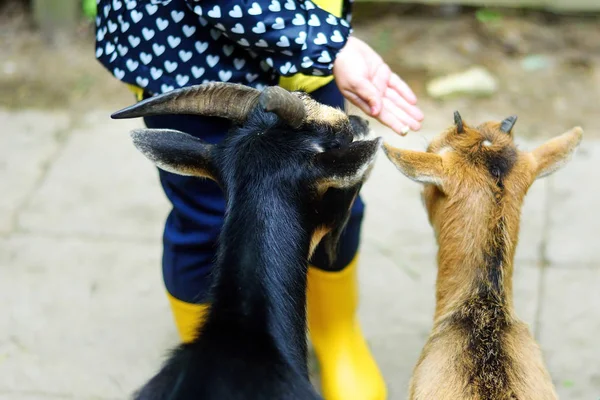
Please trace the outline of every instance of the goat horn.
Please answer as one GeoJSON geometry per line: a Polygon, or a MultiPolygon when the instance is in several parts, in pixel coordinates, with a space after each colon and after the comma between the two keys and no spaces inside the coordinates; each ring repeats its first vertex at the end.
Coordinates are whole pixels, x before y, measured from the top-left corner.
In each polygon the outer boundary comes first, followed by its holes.
{"type": "Polygon", "coordinates": [[[515,123],[516,123],[517,118],[516,114],[508,117],[501,122],[500,129],[502,132],[509,133],[511,132],[515,123]]]}
{"type": "Polygon", "coordinates": [[[464,128],[463,124],[462,119],[458,111],[455,111],[454,114],[454,121],[456,126],[457,132],[458,133],[462,133],[464,132],[464,128]]]}
{"type": "Polygon", "coordinates": [[[298,97],[283,88],[276,86],[266,87],[260,95],[259,101],[265,111],[272,112],[276,114],[293,128],[297,128],[301,126],[306,117],[306,112],[304,102],[298,97]]]}
{"type": "Polygon", "coordinates": [[[185,114],[211,116],[226,118],[238,122],[243,122],[248,114],[257,103],[260,93],[257,89],[238,84],[218,82],[192,86],[171,91],[142,101],[112,114],[110,118],[117,119],[132,118],[156,115],[175,114],[185,114]]]}

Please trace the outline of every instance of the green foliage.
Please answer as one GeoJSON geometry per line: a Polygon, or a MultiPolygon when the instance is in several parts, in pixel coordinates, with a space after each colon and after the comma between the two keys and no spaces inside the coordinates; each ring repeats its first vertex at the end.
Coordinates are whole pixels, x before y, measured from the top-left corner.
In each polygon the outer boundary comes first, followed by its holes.
{"type": "Polygon", "coordinates": [[[496,23],[501,21],[503,16],[500,12],[489,9],[483,8],[477,10],[475,15],[477,20],[482,23],[496,23]]]}
{"type": "Polygon", "coordinates": [[[82,0],[82,6],[83,14],[87,17],[91,19],[95,18],[97,10],[96,5],[96,1],[94,0],[82,0]]]}

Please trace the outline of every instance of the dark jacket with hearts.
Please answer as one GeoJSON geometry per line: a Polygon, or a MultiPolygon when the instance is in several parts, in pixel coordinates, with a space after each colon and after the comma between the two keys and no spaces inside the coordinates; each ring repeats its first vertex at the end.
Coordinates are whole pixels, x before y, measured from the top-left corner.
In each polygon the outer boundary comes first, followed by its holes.
{"type": "Polygon", "coordinates": [[[153,94],[166,92],[175,88],[213,81],[235,82],[259,88],[277,83],[280,76],[289,76],[297,74],[324,76],[332,74],[333,61],[350,34],[350,0],[344,0],[344,18],[338,18],[307,0],[150,0],[98,0],[98,13],[96,19],[96,57],[115,76],[124,82],[140,87],[153,94]]]}

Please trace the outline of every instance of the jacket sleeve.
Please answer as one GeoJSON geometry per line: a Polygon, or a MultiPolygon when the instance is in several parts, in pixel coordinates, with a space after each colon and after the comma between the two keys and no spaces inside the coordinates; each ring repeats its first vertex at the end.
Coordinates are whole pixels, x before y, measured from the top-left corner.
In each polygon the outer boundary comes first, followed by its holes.
{"type": "Polygon", "coordinates": [[[201,23],[221,32],[227,37],[248,50],[259,54],[269,66],[275,69],[279,75],[290,76],[299,73],[321,76],[332,74],[333,62],[339,52],[344,46],[351,32],[351,27],[346,19],[337,17],[318,7],[309,0],[257,0],[253,1],[237,0],[186,0],[188,5],[200,18],[201,23]]]}

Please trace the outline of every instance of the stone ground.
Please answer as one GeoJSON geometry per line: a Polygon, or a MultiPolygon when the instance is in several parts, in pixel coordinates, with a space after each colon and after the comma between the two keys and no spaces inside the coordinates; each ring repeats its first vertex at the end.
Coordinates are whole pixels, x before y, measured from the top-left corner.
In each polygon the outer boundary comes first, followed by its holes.
{"type": "MultiPolygon", "coordinates": [[[[0,111],[0,316],[0,399],[20,400],[49,399],[124,399],[150,375],[177,339],[160,276],[161,228],[169,206],[159,186],[156,171],[131,145],[127,131],[139,125],[139,121],[110,121],[110,108],[72,117],[68,112],[0,111]]],[[[570,165],[551,177],[535,183],[525,202],[515,274],[516,310],[529,325],[540,342],[554,380],[563,399],[597,400],[600,396],[600,316],[600,258],[595,250],[600,213],[593,211],[600,200],[600,141],[586,139],[570,165]]],[[[382,154],[363,193],[368,207],[362,245],[360,318],[366,335],[388,383],[391,399],[405,399],[408,380],[431,325],[434,304],[435,242],[419,197],[419,187],[396,172],[382,154]]],[[[375,131],[398,146],[423,149],[428,137],[446,126],[431,119],[421,133],[400,139],[376,124],[375,131]]],[[[521,147],[532,149],[536,142],[521,141],[521,147]]]]}

